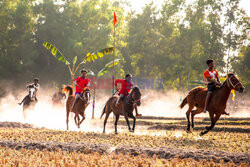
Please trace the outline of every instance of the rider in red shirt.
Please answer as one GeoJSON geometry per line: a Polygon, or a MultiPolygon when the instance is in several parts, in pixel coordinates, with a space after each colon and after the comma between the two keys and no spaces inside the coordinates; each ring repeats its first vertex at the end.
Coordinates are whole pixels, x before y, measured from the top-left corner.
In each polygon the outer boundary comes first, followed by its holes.
{"type": "Polygon", "coordinates": [[[212,94],[216,87],[216,85],[220,86],[221,85],[218,78],[218,72],[215,68],[214,70],[214,61],[211,59],[210,59],[206,61],[208,68],[204,73],[204,82],[206,86],[207,84],[207,89],[208,89],[206,98],[205,102],[204,111],[202,112],[206,113],[206,110],[207,106],[212,94]]]}
{"type": "MultiPolygon", "coordinates": [[[[206,86],[207,84],[207,95],[205,100],[205,104],[203,112],[206,113],[206,109],[210,100],[212,94],[216,87],[216,86],[220,86],[221,84],[219,80],[219,75],[217,70],[215,69],[214,68],[214,60],[212,59],[208,59],[206,63],[207,63],[208,68],[204,73],[204,82],[206,86]]],[[[228,115],[230,114],[225,111],[221,114],[225,114],[228,115]]]]}
{"type": "MultiPolygon", "coordinates": [[[[74,79],[74,84],[77,86],[75,87],[76,89],[75,95],[76,97],[72,107],[73,108],[76,102],[79,98],[79,97],[84,89],[85,88],[90,86],[90,82],[91,82],[89,78],[86,78],[87,74],[87,70],[83,69],[81,71],[82,76],[78,77],[76,78],[78,79],[74,79]]],[[[89,104],[89,101],[87,101],[87,104],[89,104]]],[[[90,98],[86,99],[89,100],[89,99],[90,98]]]]}
{"type": "MultiPolygon", "coordinates": [[[[128,95],[130,91],[133,87],[134,84],[133,83],[131,80],[132,80],[132,75],[130,74],[128,74],[124,77],[127,79],[116,79],[115,82],[115,86],[117,91],[119,90],[119,94],[118,92],[119,97],[116,102],[116,107],[118,107],[120,99],[128,95]],[[120,82],[121,86],[120,90],[117,87],[118,82],[119,84],[120,82]]],[[[139,117],[143,115],[139,114],[138,113],[137,106],[135,105],[136,116],[139,117]]]]}

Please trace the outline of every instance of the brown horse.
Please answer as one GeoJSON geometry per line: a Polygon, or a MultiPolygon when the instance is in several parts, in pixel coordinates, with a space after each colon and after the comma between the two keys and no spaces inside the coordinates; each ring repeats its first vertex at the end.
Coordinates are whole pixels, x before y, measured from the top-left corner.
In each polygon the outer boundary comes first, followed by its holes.
{"type": "Polygon", "coordinates": [[[68,92],[69,94],[68,98],[66,102],[66,120],[67,130],[69,129],[68,125],[69,119],[69,113],[71,112],[75,113],[75,118],[74,116],[75,123],[79,129],[81,124],[85,118],[85,113],[84,115],[85,109],[86,109],[88,105],[87,101],[89,101],[90,95],[90,90],[91,89],[87,88],[81,93],[80,97],[75,103],[74,107],[73,108],[73,104],[75,100],[75,96],[73,95],[73,91],[72,86],[66,86],[63,88],[63,92],[68,92]],[[80,120],[79,114],[83,118],[80,120]],[[89,93],[89,97],[88,95],[89,93]]]}
{"type": "Polygon", "coordinates": [[[134,132],[136,119],[134,115],[133,114],[133,110],[135,109],[135,105],[139,106],[141,104],[140,99],[141,99],[141,95],[140,91],[138,87],[134,87],[127,97],[123,98],[125,99],[120,100],[119,105],[120,106],[116,107],[116,102],[118,98],[118,96],[114,96],[110,98],[109,99],[106,103],[102,113],[101,118],[105,113],[106,115],[104,122],[104,126],[103,133],[105,133],[105,128],[107,121],[108,118],[111,112],[113,112],[115,116],[115,124],[114,122],[115,128],[115,132],[117,135],[117,123],[119,119],[120,115],[124,116],[128,126],[128,128],[130,132],[134,132]],[[133,119],[133,127],[131,131],[130,124],[128,118],[129,117],[133,119]]]}
{"type": "MultiPolygon", "coordinates": [[[[208,105],[207,110],[209,113],[211,121],[211,125],[206,127],[206,130],[200,133],[201,136],[207,133],[213,128],[220,117],[225,111],[226,106],[231,90],[234,89],[239,92],[242,93],[244,89],[244,87],[236,76],[232,73],[231,73],[227,75],[227,78],[220,88],[217,88],[213,93],[210,101],[208,105]]],[[[194,128],[194,116],[197,114],[202,113],[204,108],[206,96],[207,94],[207,89],[202,87],[197,87],[193,89],[189,92],[189,93],[183,100],[179,108],[183,108],[187,103],[189,106],[188,110],[186,113],[187,121],[188,119],[187,131],[190,132],[190,112],[191,114],[192,128],[194,128]],[[197,110],[192,110],[195,106],[197,110]]]]}

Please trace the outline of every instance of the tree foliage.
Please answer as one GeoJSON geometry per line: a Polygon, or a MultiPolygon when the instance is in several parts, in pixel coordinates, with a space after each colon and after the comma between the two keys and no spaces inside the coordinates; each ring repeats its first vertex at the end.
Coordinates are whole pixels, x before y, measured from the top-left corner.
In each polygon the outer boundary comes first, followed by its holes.
{"type": "MultiPolygon", "coordinates": [[[[52,0],[37,1],[33,0],[18,0],[14,1],[4,0],[0,2],[0,76],[1,80],[14,80],[18,85],[35,77],[40,77],[42,82],[68,83],[71,79],[67,74],[67,70],[62,63],[58,63],[44,48],[41,44],[45,41],[54,45],[72,62],[73,58],[77,65],[89,53],[105,48],[112,47],[114,43],[112,19],[115,10],[118,22],[116,26],[116,43],[115,58],[121,59],[119,68],[116,67],[116,77],[122,77],[126,73],[130,72],[136,77],[157,79],[162,78],[165,87],[173,89],[188,88],[189,83],[196,80],[202,80],[203,72],[206,68],[206,59],[213,58],[219,72],[225,74],[228,61],[230,64],[229,71],[236,71],[244,82],[249,82],[249,49],[247,31],[249,24],[249,19],[243,10],[239,8],[239,0],[228,0],[224,1],[216,0],[196,0],[191,4],[183,0],[166,0],[161,7],[157,8],[153,2],[145,5],[141,13],[136,13],[132,11],[125,11],[128,4],[124,1],[98,0],[85,0],[81,1],[75,0],[63,0],[59,3],[52,0]],[[77,55],[78,59],[74,59],[77,55]]],[[[86,66],[96,71],[112,60],[112,56],[108,56],[86,66]]]]}

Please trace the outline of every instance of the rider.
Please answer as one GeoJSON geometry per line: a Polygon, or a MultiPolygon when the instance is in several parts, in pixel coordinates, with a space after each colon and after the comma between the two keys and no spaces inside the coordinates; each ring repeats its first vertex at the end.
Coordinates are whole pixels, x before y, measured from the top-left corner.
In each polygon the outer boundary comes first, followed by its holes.
{"type": "MultiPolygon", "coordinates": [[[[38,101],[37,94],[38,91],[40,87],[40,86],[39,82],[38,84],[39,80],[38,78],[34,78],[34,83],[32,83],[25,86],[28,88],[31,86],[33,86],[35,89],[34,96],[36,103],[38,101]]],[[[23,100],[21,100],[23,101],[17,104],[21,105],[28,97],[29,99],[29,95],[25,96],[23,100]]]]}
{"type": "MultiPolygon", "coordinates": [[[[82,75],[78,77],[76,78],[78,79],[74,79],[74,83],[76,86],[76,90],[75,95],[76,97],[74,102],[72,106],[72,108],[73,108],[76,102],[79,98],[82,92],[85,88],[90,86],[90,82],[91,82],[89,78],[86,78],[87,74],[87,70],[86,69],[82,69],[81,72],[82,75]]],[[[89,104],[89,99],[87,99],[87,104],[89,104]]]]}
{"type": "Polygon", "coordinates": [[[62,89],[57,92],[53,94],[52,99],[53,103],[59,103],[64,99],[66,99],[66,97],[65,93],[62,92],[63,88],[60,88],[62,89]]]}
{"type": "Polygon", "coordinates": [[[208,68],[204,73],[204,82],[206,86],[207,84],[207,89],[208,89],[206,98],[205,102],[205,106],[203,112],[206,113],[206,110],[207,106],[212,94],[216,87],[216,85],[220,86],[222,84],[219,81],[218,77],[219,75],[217,70],[215,69],[214,68],[214,60],[212,59],[208,59],[206,63],[207,63],[208,68]]]}
{"type": "MultiPolygon", "coordinates": [[[[116,107],[118,107],[120,99],[121,99],[129,94],[130,91],[133,87],[133,82],[131,81],[132,79],[132,75],[130,74],[126,74],[125,79],[116,79],[115,81],[115,85],[117,92],[119,89],[117,88],[117,84],[120,83],[121,85],[121,87],[119,93],[118,92],[119,97],[116,102],[116,107]]],[[[139,114],[138,113],[138,112],[136,104],[135,105],[136,117],[139,117],[143,115],[139,114]]]]}
{"type": "MultiPolygon", "coordinates": [[[[212,94],[216,87],[216,85],[220,86],[221,84],[218,77],[219,77],[218,71],[215,69],[214,68],[214,60],[212,59],[208,59],[206,63],[207,63],[208,68],[204,73],[204,82],[206,86],[207,84],[207,89],[208,89],[206,98],[205,102],[205,106],[203,112],[206,113],[206,110],[207,106],[212,94]]],[[[225,110],[223,113],[224,114],[229,115],[225,110]]]]}

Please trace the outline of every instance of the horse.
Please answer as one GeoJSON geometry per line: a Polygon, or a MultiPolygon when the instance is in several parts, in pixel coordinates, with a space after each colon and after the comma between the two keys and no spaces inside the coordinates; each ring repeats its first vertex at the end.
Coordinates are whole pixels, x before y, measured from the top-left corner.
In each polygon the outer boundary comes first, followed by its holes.
{"type": "Polygon", "coordinates": [[[33,103],[37,100],[34,98],[36,98],[34,94],[35,94],[35,89],[33,85],[29,85],[29,87],[28,85],[29,93],[24,99],[22,103],[23,103],[23,116],[25,120],[26,116],[26,110],[30,108],[34,107],[35,103],[33,103]]]}
{"type": "Polygon", "coordinates": [[[66,97],[65,93],[64,93],[60,91],[55,93],[54,93],[52,97],[52,102],[53,106],[60,106],[64,104],[64,99],[65,101],[66,97]]]}
{"type": "MultiPolygon", "coordinates": [[[[213,128],[220,117],[225,112],[227,101],[229,97],[231,90],[234,89],[239,92],[242,93],[244,89],[244,87],[240,81],[235,75],[234,73],[228,73],[226,79],[220,87],[215,89],[213,93],[210,101],[207,107],[207,110],[209,113],[211,124],[210,126],[206,126],[206,130],[201,132],[200,135],[201,136],[209,132],[213,128]]],[[[185,97],[179,107],[182,109],[187,103],[189,106],[187,113],[186,111],[187,122],[188,120],[187,128],[187,132],[191,132],[190,127],[190,114],[191,112],[191,116],[192,130],[194,127],[194,116],[203,112],[206,97],[207,93],[207,89],[202,87],[196,87],[189,91],[188,95],[185,97]],[[192,110],[195,106],[196,110],[192,110]]]]}
{"type": "Polygon", "coordinates": [[[105,128],[107,121],[108,118],[111,112],[113,112],[115,116],[115,124],[114,122],[115,128],[115,134],[118,134],[117,129],[117,123],[119,119],[120,115],[124,116],[128,126],[128,128],[130,132],[134,132],[135,128],[136,119],[134,115],[133,114],[133,110],[135,109],[135,105],[140,106],[141,102],[140,103],[141,97],[140,89],[138,87],[134,87],[130,93],[124,98],[121,100],[120,101],[118,107],[116,107],[116,102],[118,98],[118,96],[114,96],[108,99],[103,109],[103,111],[100,118],[102,118],[103,115],[106,114],[104,122],[104,126],[103,133],[105,133],[105,128]],[[133,119],[133,128],[131,129],[128,117],[133,119]]]}
{"type": "Polygon", "coordinates": [[[85,118],[85,113],[84,115],[85,109],[86,109],[88,105],[87,101],[89,101],[90,95],[90,90],[89,88],[85,88],[81,94],[79,99],[76,101],[74,107],[73,104],[75,100],[75,96],[73,94],[73,90],[72,86],[68,86],[70,85],[63,87],[63,92],[68,92],[69,94],[69,95],[66,102],[66,119],[67,131],[69,128],[68,124],[69,120],[69,113],[71,112],[75,113],[75,115],[74,120],[77,127],[80,128],[80,124],[82,123],[85,118]],[[80,120],[79,114],[83,118],[80,120]]]}

